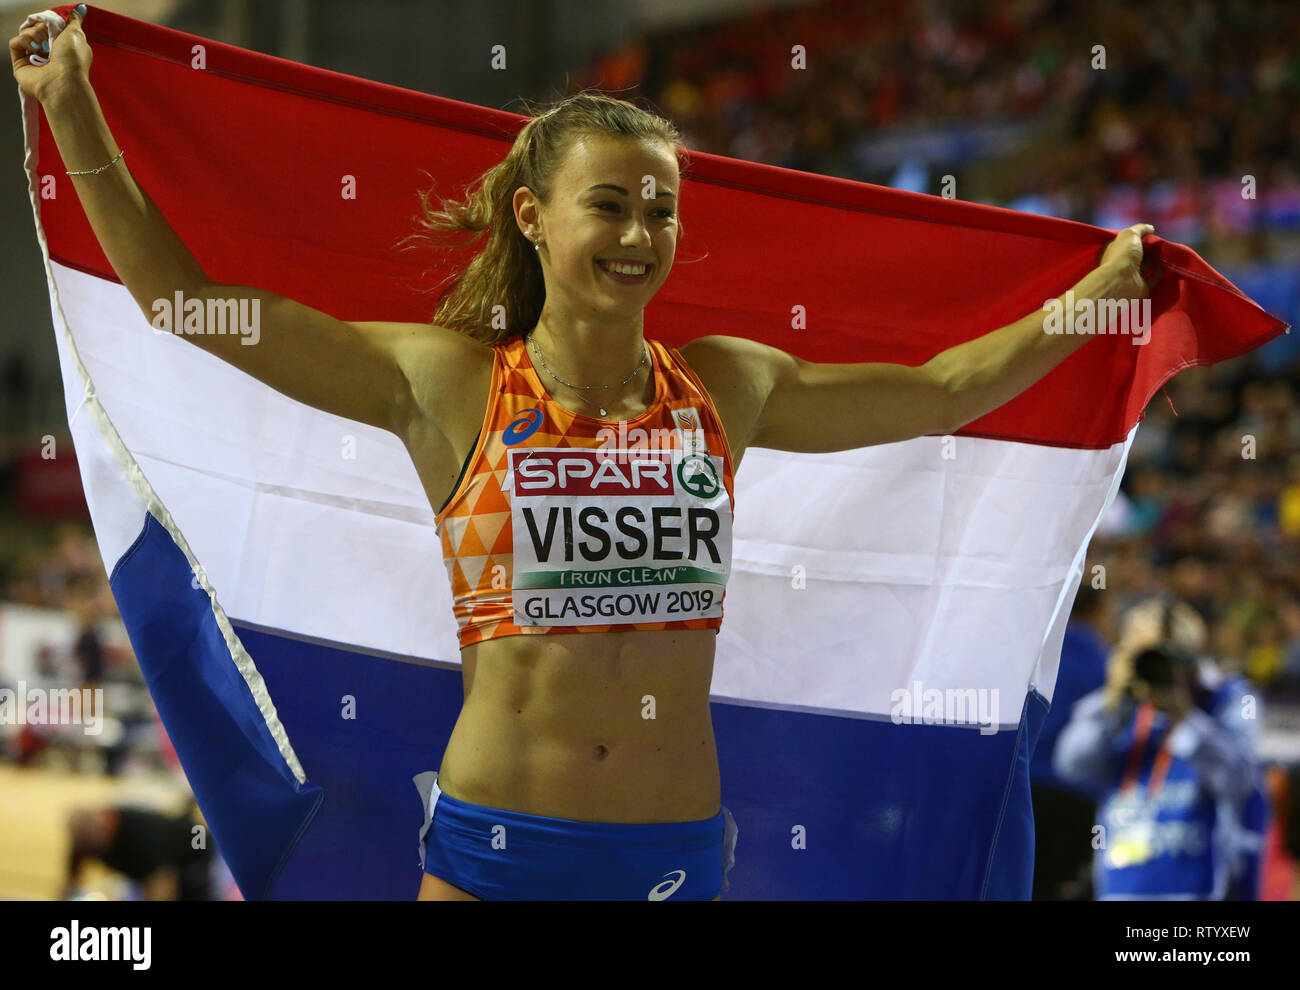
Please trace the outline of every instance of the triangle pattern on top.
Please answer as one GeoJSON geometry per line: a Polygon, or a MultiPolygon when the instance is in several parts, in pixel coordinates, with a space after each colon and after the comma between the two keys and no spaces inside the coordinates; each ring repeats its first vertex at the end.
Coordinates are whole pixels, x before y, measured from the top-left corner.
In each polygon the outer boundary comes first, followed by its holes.
{"type": "MultiPolygon", "coordinates": [[[[579,626],[515,625],[511,589],[492,588],[492,575],[505,575],[507,583],[513,578],[514,531],[512,526],[510,451],[608,447],[609,430],[619,432],[619,424],[580,416],[550,399],[526,357],[523,338],[517,335],[493,346],[495,390],[485,411],[482,442],[460,486],[439,517],[438,530],[452,591],[461,647],[499,637],[523,634],[717,628],[721,617],[677,621],[579,626]]],[[[725,430],[702,383],[677,350],[648,339],[655,378],[655,403],[632,422],[648,436],[666,438],[674,450],[683,449],[682,437],[673,416],[674,410],[696,410],[708,452],[721,459],[728,502],[734,512],[733,471],[725,430]]]]}

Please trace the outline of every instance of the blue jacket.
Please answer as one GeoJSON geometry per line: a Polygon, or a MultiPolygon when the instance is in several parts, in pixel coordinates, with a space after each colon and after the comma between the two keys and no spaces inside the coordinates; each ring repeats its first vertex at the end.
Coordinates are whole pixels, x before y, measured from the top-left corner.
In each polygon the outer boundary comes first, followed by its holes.
{"type": "Polygon", "coordinates": [[[1115,712],[1105,707],[1103,690],[1094,691],[1079,702],[1056,743],[1053,768],[1062,779],[1099,788],[1098,830],[1094,837],[1094,870],[1097,899],[1153,898],[1224,899],[1250,865],[1245,860],[1250,839],[1242,819],[1253,821],[1262,778],[1254,749],[1262,714],[1255,689],[1242,678],[1224,679],[1213,665],[1203,661],[1197,707],[1170,731],[1169,717],[1156,712],[1132,789],[1120,790],[1135,742],[1136,708],[1130,704],[1115,712]],[[1158,750],[1166,743],[1170,754],[1167,777],[1153,802],[1147,791],[1158,750]]]}

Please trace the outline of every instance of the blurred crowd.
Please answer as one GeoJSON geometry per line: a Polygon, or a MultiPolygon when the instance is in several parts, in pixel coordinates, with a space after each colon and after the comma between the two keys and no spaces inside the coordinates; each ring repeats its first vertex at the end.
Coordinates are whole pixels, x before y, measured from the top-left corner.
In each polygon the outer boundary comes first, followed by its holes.
{"type": "Polygon", "coordinates": [[[1106,563],[1121,606],[1165,588],[1194,606],[1211,627],[1211,648],[1219,660],[1272,692],[1300,696],[1300,407],[1295,379],[1258,379],[1244,359],[1180,373],[1151,402],[1136,435],[1121,490],[1091,549],[1093,559],[1106,563]]]}
{"type": "Polygon", "coordinates": [[[0,556],[0,600],[40,607],[65,609],[74,614],[87,612],[101,619],[116,612],[102,561],[89,524],[83,521],[69,521],[47,528],[48,541],[19,554],[0,556]]]}
{"type": "Polygon", "coordinates": [[[29,654],[14,656],[14,638],[0,638],[0,687],[29,698],[36,691],[76,689],[82,697],[77,725],[36,721],[0,726],[0,761],[16,768],[39,768],[93,775],[117,781],[121,793],[151,789],[150,800],[77,801],[66,808],[65,818],[45,824],[63,833],[68,853],[56,884],[64,899],[202,900],[240,896],[210,836],[196,839],[206,828],[127,640],[89,521],[75,520],[37,529],[46,537],[24,552],[0,556],[0,619],[15,624],[14,605],[29,608],[27,623],[40,632],[19,639],[29,654]],[[100,868],[98,874],[85,870],[92,861],[100,868]],[[43,622],[31,615],[60,617],[43,622]]]}
{"type": "Polygon", "coordinates": [[[691,149],[874,182],[856,154],[860,145],[895,129],[973,128],[993,133],[1004,122],[1035,122],[1053,127],[1052,150],[1035,148],[1013,170],[997,169],[998,187],[977,192],[1001,200],[1063,188],[1076,197],[1074,219],[1086,219],[1086,199],[1106,185],[1254,173],[1263,184],[1294,173],[1300,153],[1300,9],[1286,0],[1253,0],[1249,3],[1161,0],[1131,8],[1046,0],[1006,0],[994,3],[893,0],[867,5],[851,0],[831,0],[817,5],[755,11],[743,18],[635,40],[574,77],[573,88],[595,86],[610,92],[632,87],[680,123],[691,149]],[[807,50],[806,69],[791,72],[792,46],[807,50]]]}
{"type": "MultiPolygon", "coordinates": [[[[815,5],[757,11],[742,18],[636,39],[572,77],[570,91],[591,87],[631,99],[643,98],[678,122],[688,149],[940,195],[942,176],[952,175],[958,198],[1120,229],[1140,220],[1153,223],[1161,236],[1191,246],[1270,312],[1295,325],[1300,309],[1300,77],[1300,6],[1288,0],[1240,2],[1161,0],[1135,6],[1020,0],[985,3],[942,0],[829,1],[815,5]],[[806,65],[794,70],[795,45],[804,46],[806,65]]],[[[1300,370],[1300,337],[1276,343],[1267,358],[1300,370]]]]}
{"type": "MultiPolygon", "coordinates": [[[[14,680],[13,669],[27,671],[38,683],[91,689],[104,687],[106,681],[143,687],[133,656],[120,640],[109,638],[114,623],[121,623],[90,524],[85,521],[66,521],[46,529],[49,540],[15,556],[0,556],[0,602],[58,611],[69,619],[67,637],[40,640],[29,662],[13,657],[0,667],[0,685],[14,680]]],[[[29,764],[49,742],[49,735],[30,725],[11,742],[10,755],[18,764],[29,764]]],[[[109,758],[108,772],[117,772],[117,760],[109,758]]]]}

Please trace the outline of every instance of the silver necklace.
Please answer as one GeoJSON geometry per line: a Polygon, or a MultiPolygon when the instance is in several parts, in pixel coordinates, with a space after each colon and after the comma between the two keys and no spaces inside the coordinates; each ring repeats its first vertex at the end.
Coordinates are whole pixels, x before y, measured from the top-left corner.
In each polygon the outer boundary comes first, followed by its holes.
{"type": "MultiPolygon", "coordinates": [[[[546,363],[532,334],[529,334],[528,341],[542,365],[553,379],[574,390],[606,389],[618,387],[624,385],[634,377],[645,363],[648,356],[648,348],[643,341],[643,352],[640,360],[632,372],[620,382],[613,385],[597,385],[583,386],[570,383],[559,377],[546,363]]],[[[579,394],[580,398],[589,405],[598,409],[601,416],[607,415],[606,409],[587,399],[585,395],[579,394]]]]}

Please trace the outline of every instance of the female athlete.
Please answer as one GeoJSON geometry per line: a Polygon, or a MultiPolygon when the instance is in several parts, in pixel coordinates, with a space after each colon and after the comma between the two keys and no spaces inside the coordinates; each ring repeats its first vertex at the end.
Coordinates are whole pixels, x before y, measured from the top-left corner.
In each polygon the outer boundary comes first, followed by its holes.
{"type": "MultiPolygon", "coordinates": [[[[392,432],[406,445],[437,517],[460,631],[465,700],[426,803],[421,899],[720,899],[737,832],[722,798],[709,701],[716,635],[730,562],[733,476],[749,446],[823,453],[952,432],[1021,393],[1090,338],[1042,333],[1042,312],[948,350],[917,367],[884,363],[818,364],[743,338],[705,335],[676,350],[643,337],[643,312],[673,269],[684,199],[678,134],[669,122],[621,100],[582,93],[529,120],[504,160],[485,174],[464,202],[424,211],[427,231],[487,232],[483,248],[441,299],[432,324],[342,321],[269,291],[214,283],[133,178],[89,85],[91,52],[76,14],[50,44],[45,25],[25,29],[10,42],[15,76],[22,90],[40,100],[87,217],[109,261],[148,319],[153,300],[174,296],[260,299],[261,339],[250,348],[235,335],[184,336],[292,399],[392,432]]],[[[1147,294],[1140,270],[1146,225],[1134,225],[1110,242],[1096,268],[1072,288],[1076,299],[1133,299],[1147,294]]]]}

